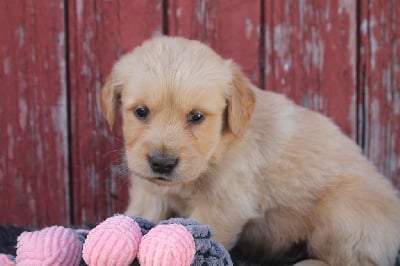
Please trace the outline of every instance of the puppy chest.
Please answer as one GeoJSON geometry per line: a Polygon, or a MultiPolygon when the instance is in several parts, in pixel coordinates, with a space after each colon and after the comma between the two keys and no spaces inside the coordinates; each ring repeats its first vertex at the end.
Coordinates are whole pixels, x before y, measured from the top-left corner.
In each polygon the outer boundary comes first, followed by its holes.
{"type": "Polygon", "coordinates": [[[185,198],[179,195],[173,194],[166,196],[166,201],[168,205],[170,212],[174,214],[171,216],[182,217],[189,217],[191,214],[193,209],[193,205],[192,200],[185,197],[185,198]]]}

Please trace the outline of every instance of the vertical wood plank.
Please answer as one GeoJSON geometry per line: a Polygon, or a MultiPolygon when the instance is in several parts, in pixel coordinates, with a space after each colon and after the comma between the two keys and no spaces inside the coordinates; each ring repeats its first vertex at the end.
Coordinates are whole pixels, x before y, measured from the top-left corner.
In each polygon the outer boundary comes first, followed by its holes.
{"type": "Polygon", "coordinates": [[[225,58],[231,58],[239,64],[245,73],[255,84],[260,85],[259,50],[261,7],[261,0],[247,1],[234,0],[230,1],[216,0],[200,0],[196,1],[176,0],[170,0],[168,12],[169,34],[199,40],[206,43],[212,47],[225,58]]]}
{"type": "Polygon", "coordinates": [[[266,89],[284,93],[295,102],[328,115],[340,126],[343,131],[354,139],[356,138],[356,55],[356,1],[303,0],[299,1],[281,0],[283,1],[265,0],[265,54],[266,58],[265,77],[266,89]]]}
{"type": "Polygon", "coordinates": [[[75,0],[69,2],[69,42],[70,48],[69,61],[70,65],[71,119],[73,193],[73,220],[76,225],[89,222],[97,222],[116,212],[124,212],[127,202],[127,196],[128,180],[124,174],[121,158],[122,154],[122,140],[121,133],[111,133],[99,109],[98,96],[103,82],[110,71],[113,64],[119,56],[153,35],[160,35],[162,28],[162,0],[136,1],[121,0],[115,1],[91,1],[75,0]]]}
{"type": "Polygon", "coordinates": [[[53,224],[69,224],[68,201],[68,152],[67,117],[65,75],[66,71],[65,58],[64,6],[62,0],[46,1],[17,1],[0,1],[0,78],[1,82],[0,95],[0,191],[0,224],[9,224],[31,226],[43,226],[53,224]]]}
{"type": "Polygon", "coordinates": [[[376,1],[368,0],[362,0],[360,3],[360,39],[361,43],[359,71],[359,87],[361,99],[360,115],[363,120],[360,130],[364,132],[363,139],[363,144],[365,152],[375,163],[381,172],[391,179],[394,185],[400,188],[400,90],[400,2],[395,0],[390,1],[380,0],[376,1]]]}

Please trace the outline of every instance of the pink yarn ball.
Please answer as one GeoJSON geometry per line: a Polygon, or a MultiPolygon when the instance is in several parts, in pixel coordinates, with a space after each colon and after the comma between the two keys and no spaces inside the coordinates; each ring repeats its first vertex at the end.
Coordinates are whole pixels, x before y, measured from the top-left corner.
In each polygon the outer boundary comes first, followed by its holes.
{"type": "Polygon", "coordinates": [[[116,215],[105,220],[92,230],[89,233],[83,247],[83,260],[89,265],[103,266],[114,265],[130,265],[136,257],[142,236],[140,227],[133,219],[127,216],[120,215],[116,215]]]}
{"type": "Polygon", "coordinates": [[[159,225],[152,229],[144,236],[140,245],[138,256],[139,262],[141,266],[185,266],[189,266],[193,260],[195,253],[195,243],[192,234],[186,230],[184,226],[177,224],[169,224],[167,225],[159,225]]]}
{"type": "Polygon", "coordinates": [[[0,265],[3,266],[13,266],[15,265],[13,260],[11,260],[11,258],[4,254],[0,254],[0,265]]]}
{"type": "Polygon", "coordinates": [[[22,233],[18,238],[16,262],[17,266],[46,265],[79,265],[82,246],[81,242],[73,230],[59,226],[51,226],[43,229],[39,231],[22,233]]]}

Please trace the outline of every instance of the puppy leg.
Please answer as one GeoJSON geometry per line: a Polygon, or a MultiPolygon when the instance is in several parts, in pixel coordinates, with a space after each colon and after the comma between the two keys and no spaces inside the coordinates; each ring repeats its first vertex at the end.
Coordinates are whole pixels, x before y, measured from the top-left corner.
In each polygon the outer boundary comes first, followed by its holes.
{"type": "Polygon", "coordinates": [[[168,213],[168,209],[166,205],[162,199],[155,193],[150,193],[141,185],[137,184],[133,184],[130,189],[129,194],[130,197],[129,204],[125,212],[126,215],[133,216],[139,216],[146,219],[151,221],[157,223],[167,218],[168,213]]]}
{"type": "Polygon", "coordinates": [[[395,195],[387,187],[381,186],[378,182],[373,188],[359,182],[356,186],[349,184],[340,187],[331,192],[326,198],[322,200],[315,214],[315,228],[308,239],[309,249],[312,256],[326,261],[331,265],[394,265],[396,256],[400,245],[400,230],[399,226],[400,218],[400,214],[398,206],[398,200],[395,195]]]}
{"type": "Polygon", "coordinates": [[[245,218],[232,211],[234,208],[230,210],[225,209],[223,213],[210,208],[196,208],[190,217],[196,220],[203,224],[211,225],[214,229],[214,233],[213,240],[219,242],[229,251],[235,244],[241,232],[243,227],[248,219],[245,218]]]}

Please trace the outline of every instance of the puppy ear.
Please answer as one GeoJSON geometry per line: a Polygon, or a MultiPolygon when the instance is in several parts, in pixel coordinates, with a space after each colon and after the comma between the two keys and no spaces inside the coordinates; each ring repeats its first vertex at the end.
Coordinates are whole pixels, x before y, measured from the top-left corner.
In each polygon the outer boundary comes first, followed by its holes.
{"type": "Polygon", "coordinates": [[[118,101],[120,94],[121,89],[120,88],[114,81],[112,75],[109,75],[106,80],[101,90],[100,99],[100,106],[103,113],[112,131],[114,124],[117,109],[118,101]]]}
{"type": "Polygon", "coordinates": [[[256,99],[254,93],[251,89],[251,85],[249,80],[245,76],[240,69],[235,63],[231,63],[232,75],[232,81],[230,91],[227,98],[227,109],[228,125],[233,134],[237,136],[241,135],[246,127],[252,116],[254,109],[256,99]]]}

